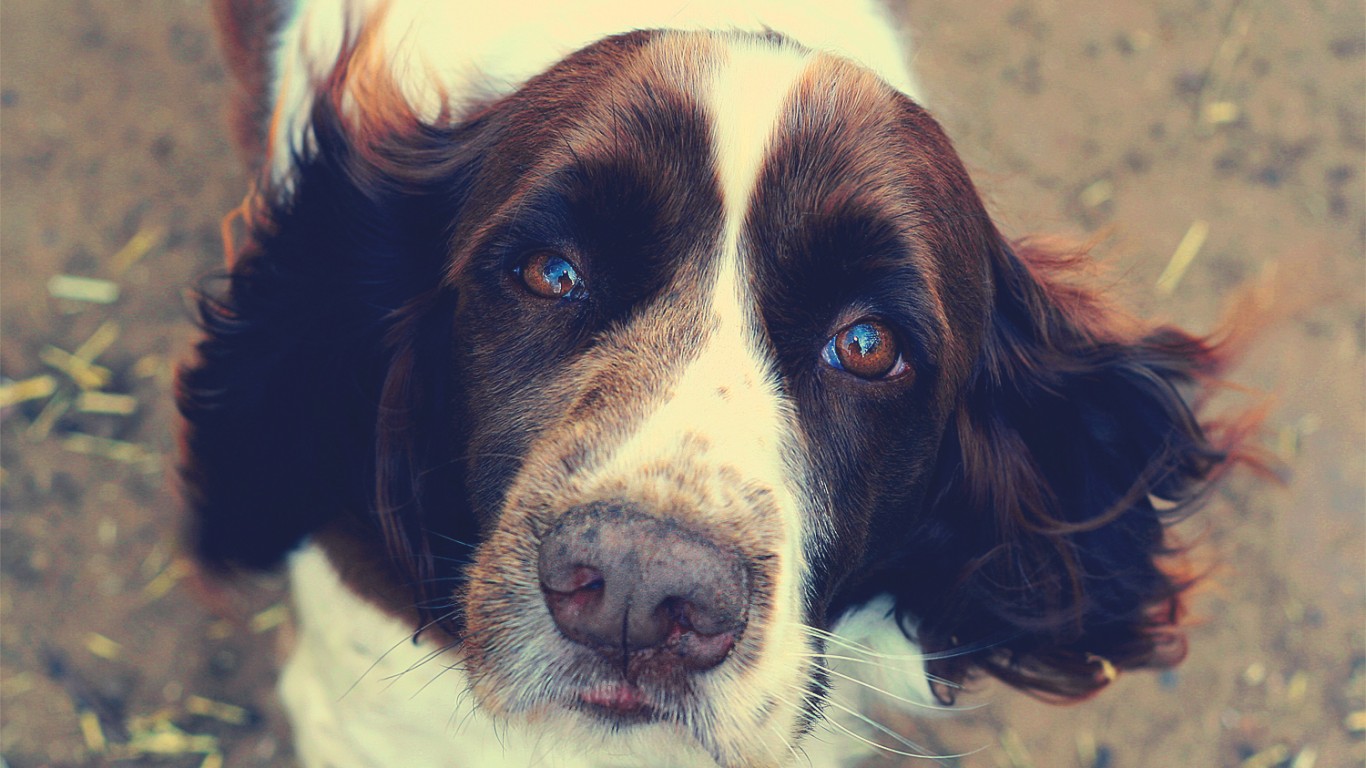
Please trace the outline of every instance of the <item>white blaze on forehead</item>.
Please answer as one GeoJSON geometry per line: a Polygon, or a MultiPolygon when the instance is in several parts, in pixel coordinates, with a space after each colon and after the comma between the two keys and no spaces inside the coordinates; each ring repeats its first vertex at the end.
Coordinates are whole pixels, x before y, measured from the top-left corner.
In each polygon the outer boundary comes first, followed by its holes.
{"type": "Polygon", "coordinates": [[[727,263],[738,261],[738,237],[763,164],[791,93],[810,61],[805,52],[788,47],[776,47],[772,42],[740,40],[727,47],[725,60],[717,69],[709,99],[717,168],[726,216],[726,228],[723,247],[727,263]]]}
{"type": "Polygon", "coordinates": [[[669,396],[615,453],[600,476],[619,477],[641,463],[674,458],[690,436],[701,437],[707,445],[703,464],[733,467],[744,481],[755,482],[780,494],[779,505],[789,514],[793,512],[794,479],[783,461],[791,420],[763,342],[758,338],[758,305],[749,284],[740,232],[762,167],[789,96],[808,64],[806,53],[763,41],[727,40],[711,81],[698,84],[713,128],[713,156],[723,202],[723,230],[711,285],[696,288],[708,297],[706,320],[709,333],[703,347],[676,379],[669,396]]]}

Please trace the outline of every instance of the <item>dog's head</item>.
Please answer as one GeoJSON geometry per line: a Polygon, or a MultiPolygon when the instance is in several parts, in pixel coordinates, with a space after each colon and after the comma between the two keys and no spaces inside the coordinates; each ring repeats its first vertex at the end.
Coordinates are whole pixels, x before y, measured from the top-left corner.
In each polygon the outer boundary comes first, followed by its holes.
{"type": "Polygon", "coordinates": [[[602,40],[462,119],[419,120],[357,44],[320,91],[295,173],[261,212],[223,300],[204,302],[207,337],[181,383],[197,548],[209,562],[269,566],[309,533],[340,526],[375,542],[434,628],[456,638],[477,699],[487,710],[512,717],[563,719],[609,734],[664,727],[688,734],[725,765],[769,761],[818,716],[829,677],[823,656],[842,617],[880,622],[932,652],[913,666],[939,673],[938,696],[978,668],[1024,688],[1067,699],[1103,687],[1111,670],[1174,660],[1180,579],[1162,570],[1164,516],[1180,512],[1228,456],[1208,440],[1178,389],[1219,362],[1210,345],[1170,328],[1151,330],[1121,319],[1080,282],[1077,260],[999,235],[942,130],[921,108],[856,65],[772,37],[644,32],[602,40]]]}

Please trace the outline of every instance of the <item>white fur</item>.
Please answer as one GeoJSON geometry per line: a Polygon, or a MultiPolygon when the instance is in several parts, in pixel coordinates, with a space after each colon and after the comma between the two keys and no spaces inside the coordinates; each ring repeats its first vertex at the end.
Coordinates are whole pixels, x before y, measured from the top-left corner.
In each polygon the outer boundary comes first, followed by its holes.
{"type": "Polygon", "coordinates": [[[914,99],[919,92],[908,66],[908,43],[877,0],[665,0],[471,3],[449,0],[295,0],[274,56],[276,119],[271,149],[274,181],[288,181],[292,150],[305,146],[312,85],[327,74],[341,52],[344,40],[381,7],[385,7],[384,45],[404,93],[420,115],[433,117],[446,105],[456,115],[472,99],[507,94],[566,55],[601,38],[637,29],[651,29],[779,31],[810,47],[839,54],[864,64],[914,99]]]}

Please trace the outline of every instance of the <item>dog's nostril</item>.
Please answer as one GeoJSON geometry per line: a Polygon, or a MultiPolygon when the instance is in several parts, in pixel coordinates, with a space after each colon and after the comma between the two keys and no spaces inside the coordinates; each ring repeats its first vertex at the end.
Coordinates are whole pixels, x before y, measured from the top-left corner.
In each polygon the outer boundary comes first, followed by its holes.
{"type": "Polygon", "coordinates": [[[554,569],[542,573],[542,587],[546,602],[555,616],[564,616],[569,621],[582,624],[590,619],[602,597],[604,583],[601,573],[596,569],[589,566],[577,565],[566,568],[554,569]],[[585,614],[591,615],[585,619],[585,614]]]}
{"type": "Polygon", "coordinates": [[[591,566],[581,565],[575,565],[565,569],[553,569],[541,572],[542,584],[545,589],[555,592],[568,594],[584,590],[601,590],[603,586],[603,578],[601,572],[591,566]]]}
{"type": "Polygon", "coordinates": [[[542,542],[537,565],[546,603],[557,626],[566,637],[617,660],[623,655],[658,648],[669,650],[658,663],[677,663],[694,670],[716,666],[729,652],[745,626],[750,597],[748,573],[739,554],[671,522],[648,516],[626,505],[596,504],[569,510],[542,542]]]}

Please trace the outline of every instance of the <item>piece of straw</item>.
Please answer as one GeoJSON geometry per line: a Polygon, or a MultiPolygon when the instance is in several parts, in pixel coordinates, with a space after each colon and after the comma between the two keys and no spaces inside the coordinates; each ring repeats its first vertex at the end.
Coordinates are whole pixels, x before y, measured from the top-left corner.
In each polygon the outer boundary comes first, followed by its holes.
{"type": "Polygon", "coordinates": [[[55,298],[100,304],[110,304],[118,300],[120,290],[118,284],[110,280],[62,274],[51,276],[47,286],[49,294],[55,298]]]}
{"type": "Polygon", "coordinates": [[[1163,295],[1170,295],[1174,290],[1200,251],[1209,233],[1209,224],[1206,220],[1198,219],[1192,222],[1157,281],[1156,286],[1158,292],[1163,295]]]}

